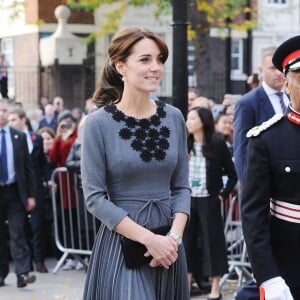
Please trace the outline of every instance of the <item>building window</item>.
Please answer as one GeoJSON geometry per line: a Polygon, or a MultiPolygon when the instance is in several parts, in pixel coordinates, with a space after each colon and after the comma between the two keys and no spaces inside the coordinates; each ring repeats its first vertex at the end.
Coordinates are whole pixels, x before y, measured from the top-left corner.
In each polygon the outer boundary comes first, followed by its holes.
{"type": "Polygon", "coordinates": [[[188,85],[191,86],[196,86],[197,84],[195,67],[195,46],[190,41],[188,44],[188,52],[187,50],[188,56],[188,85]]]}
{"type": "Polygon", "coordinates": [[[287,2],[287,0],[268,0],[268,4],[286,4],[287,2]]]}
{"type": "Polygon", "coordinates": [[[13,63],[13,39],[11,38],[4,38],[0,40],[0,53],[6,54],[5,55],[5,56],[9,64],[9,67],[7,68],[8,74],[8,95],[11,99],[12,98],[15,96],[14,85],[13,63]]]}
{"type": "Polygon", "coordinates": [[[241,39],[232,39],[231,50],[231,72],[235,74],[242,74],[243,72],[243,40],[241,39]]]}

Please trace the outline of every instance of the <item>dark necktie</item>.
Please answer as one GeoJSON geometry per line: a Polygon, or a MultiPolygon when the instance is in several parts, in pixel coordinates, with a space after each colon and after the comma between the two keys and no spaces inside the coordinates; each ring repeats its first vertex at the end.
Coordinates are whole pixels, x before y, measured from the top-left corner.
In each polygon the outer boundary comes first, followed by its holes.
{"type": "Polygon", "coordinates": [[[279,92],[275,94],[279,97],[281,109],[282,109],[282,113],[285,113],[286,109],[286,108],[283,97],[283,92],[279,92]]]}
{"type": "Polygon", "coordinates": [[[2,183],[6,183],[8,179],[8,175],[7,158],[7,152],[5,136],[5,130],[3,129],[1,129],[1,173],[0,180],[2,183]]]}

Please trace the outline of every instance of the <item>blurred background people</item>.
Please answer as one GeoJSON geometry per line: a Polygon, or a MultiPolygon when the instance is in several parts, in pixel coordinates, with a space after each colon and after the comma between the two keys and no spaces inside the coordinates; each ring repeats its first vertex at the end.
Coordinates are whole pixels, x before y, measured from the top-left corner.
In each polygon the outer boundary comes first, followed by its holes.
{"type": "Polygon", "coordinates": [[[5,279],[9,272],[9,250],[7,242],[7,234],[6,220],[8,220],[8,226],[10,241],[10,252],[15,268],[15,272],[17,276],[17,287],[22,288],[31,283],[36,282],[36,277],[29,274],[30,270],[30,253],[24,229],[24,221],[26,217],[26,212],[32,211],[35,206],[35,185],[32,166],[27,146],[27,139],[24,133],[9,126],[8,121],[8,116],[10,107],[7,99],[0,99],[0,122],[1,136],[0,155],[1,153],[0,168],[1,172],[0,177],[0,268],[0,287],[5,286],[5,279]]]}
{"type": "Polygon", "coordinates": [[[55,98],[54,96],[53,103],[54,109],[56,118],[58,118],[58,115],[65,110],[64,103],[64,101],[62,97],[58,96],[56,96],[55,98]]]}
{"type": "Polygon", "coordinates": [[[44,115],[46,105],[50,103],[49,98],[45,96],[42,96],[40,99],[39,103],[39,107],[42,111],[44,115]]]}
{"type": "Polygon", "coordinates": [[[190,107],[190,110],[196,107],[204,107],[211,110],[212,106],[212,102],[207,98],[202,96],[195,98],[192,102],[189,107],[190,107]]]}
{"type": "Polygon", "coordinates": [[[53,216],[52,193],[52,188],[54,191],[56,187],[52,185],[51,177],[53,172],[56,167],[50,160],[49,154],[52,147],[55,136],[54,130],[50,127],[43,127],[39,129],[38,133],[42,136],[43,140],[43,148],[47,163],[46,164],[46,175],[44,183],[45,197],[45,216],[44,220],[45,224],[45,241],[46,255],[51,256],[57,257],[58,250],[55,245],[53,223],[53,216]]]}
{"type": "MultiPolygon", "coordinates": [[[[59,188],[62,193],[57,193],[58,203],[58,207],[61,208],[60,213],[64,215],[64,220],[67,220],[63,225],[61,214],[58,220],[62,223],[59,224],[60,238],[66,237],[66,245],[69,247],[74,247],[71,242],[72,233],[70,225],[71,221],[68,222],[68,220],[76,220],[76,195],[75,188],[74,175],[71,171],[64,174],[60,174],[57,179],[58,190],[59,188]]],[[[58,125],[55,138],[49,153],[50,161],[57,167],[65,167],[67,158],[71,148],[77,137],[77,131],[76,122],[70,110],[63,110],[58,116],[58,125]]],[[[77,262],[71,258],[68,258],[62,270],[66,270],[75,269],[77,262]]]]}
{"type": "Polygon", "coordinates": [[[248,85],[251,90],[254,89],[259,86],[260,82],[258,73],[251,73],[253,74],[249,75],[247,79],[247,83],[248,85]]]}
{"type": "Polygon", "coordinates": [[[226,112],[221,111],[217,116],[215,119],[215,127],[216,131],[222,135],[229,149],[232,156],[233,156],[233,115],[225,113],[226,112]]]}
{"type": "Polygon", "coordinates": [[[44,108],[44,117],[40,120],[38,128],[47,127],[51,127],[56,133],[57,125],[57,119],[55,113],[55,108],[53,104],[47,104],[44,108]]]}
{"type": "Polygon", "coordinates": [[[193,87],[190,87],[188,90],[188,110],[192,109],[191,108],[191,106],[193,102],[199,95],[199,90],[198,92],[197,88],[193,87]]]}
{"type": "Polygon", "coordinates": [[[28,228],[28,238],[31,250],[32,261],[34,261],[37,272],[44,273],[48,272],[45,262],[45,236],[44,229],[45,195],[44,186],[46,167],[47,163],[43,148],[43,140],[40,134],[28,130],[26,123],[27,123],[27,118],[24,110],[20,109],[16,109],[9,111],[8,120],[10,126],[19,130],[26,134],[27,140],[28,151],[32,160],[34,180],[37,191],[35,208],[28,214],[28,221],[30,226],[28,228]]]}
{"type": "Polygon", "coordinates": [[[86,99],[85,104],[85,113],[88,114],[92,112],[97,109],[96,104],[95,106],[94,99],[92,98],[88,98],[90,99],[86,99]]]}

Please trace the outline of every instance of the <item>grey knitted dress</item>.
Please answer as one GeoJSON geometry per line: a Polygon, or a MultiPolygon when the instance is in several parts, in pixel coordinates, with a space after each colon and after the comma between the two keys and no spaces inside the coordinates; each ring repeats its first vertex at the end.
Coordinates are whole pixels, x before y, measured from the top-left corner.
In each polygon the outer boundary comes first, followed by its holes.
{"type": "Polygon", "coordinates": [[[184,120],[179,110],[160,101],[156,101],[157,107],[156,114],[146,119],[136,119],[125,115],[113,105],[105,106],[87,116],[84,126],[84,134],[82,146],[82,174],[84,194],[88,210],[102,222],[94,246],[87,274],[84,293],[84,299],[97,300],[189,300],[189,290],[187,280],[187,271],[185,255],[183,246],[179,246],[179,256],[177,261],[167,270],[161,267],[152,268],[146,264],[138,269],[128,269],[125,264],[120,242],[120,235],[113,230],[118,223],[127,215],[146,228],[154,228],[172,223],[172,217],[175,212],[190,213],[190,192],[188,180],[188,163],[186,141],[186,133],[184,120]]]}

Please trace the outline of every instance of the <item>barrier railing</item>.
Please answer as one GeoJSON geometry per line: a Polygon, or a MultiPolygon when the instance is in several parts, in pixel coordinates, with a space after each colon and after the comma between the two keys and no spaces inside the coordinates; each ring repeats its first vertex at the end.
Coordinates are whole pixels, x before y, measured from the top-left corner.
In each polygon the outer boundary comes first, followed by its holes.
{"type": "Polygon", "coordinates": [[[220,286],[224,285],[225,283],[230,277],[233,274],[237,275],[237,285],[240,286],[243,282],[248,280],[252,278],[252,275],[250,271],[251,267],[250,263],[249,263],[247,254],[246,247],[242,230],[242,225],[240,213],[240,209],[238,201],[238,194],[231,194],[229,198],[223,205],[224,231],[227,244],[228,269],[228,273],[223,275],[220,281],[220,286]]]}
{"type": "Polygon", "coordinates": [[[73,172],[69,172],[66,167],[59,167],[54,170],[51,177],[52,189],[53,223],[54,221],[54,238],[57,248],[63,253],[52,272],[55,273],[58,271],[70,254],[77,258],[85,267],[87,267],[86,263],[81,256],[89,256],[91,253],[93,242],[96,236],[99,223],[87,210],[84,201],[82,190],[78,185],[79,184],[77,174],[73,172]]]}

